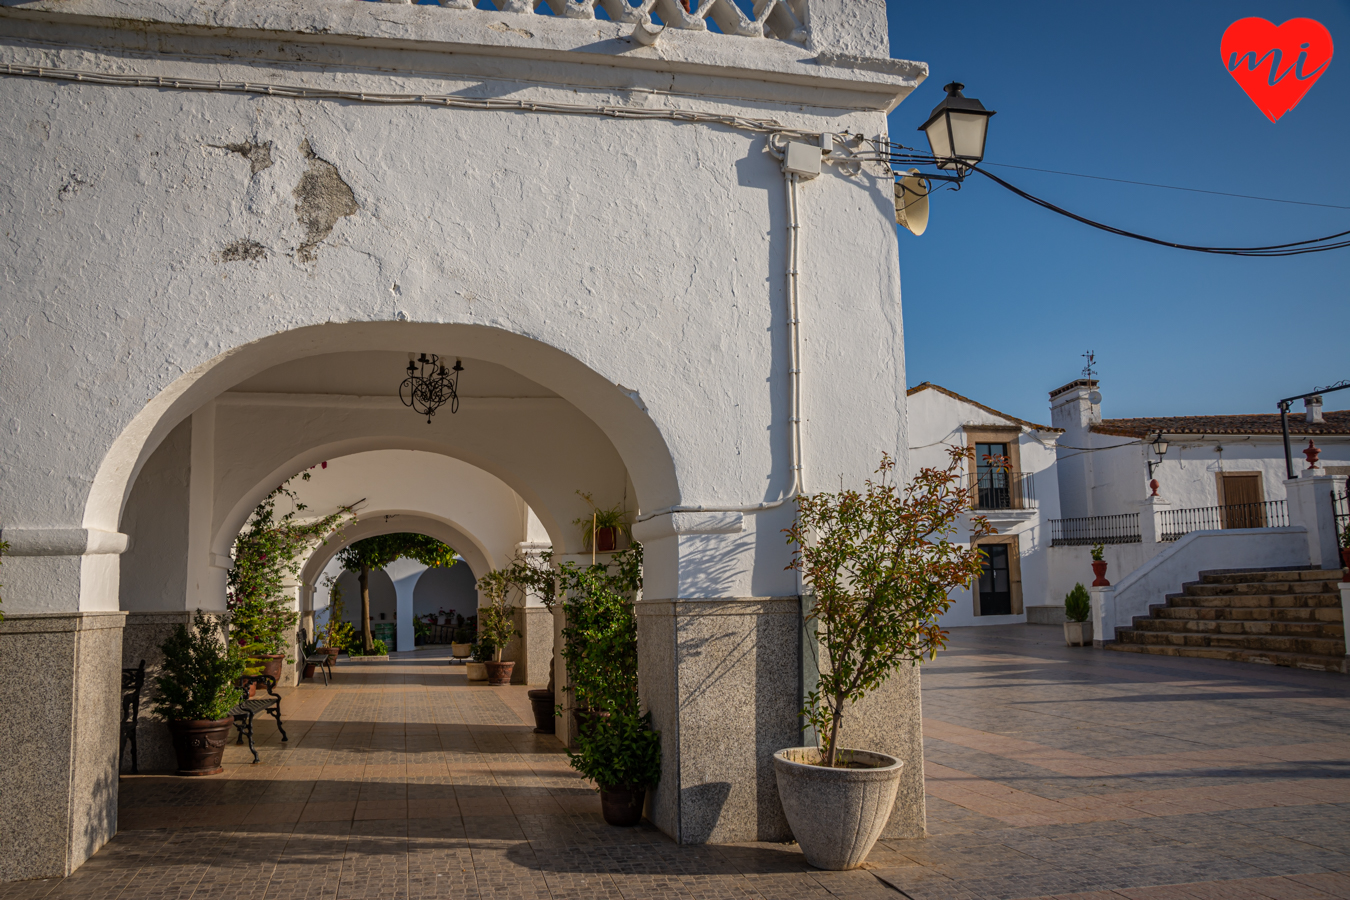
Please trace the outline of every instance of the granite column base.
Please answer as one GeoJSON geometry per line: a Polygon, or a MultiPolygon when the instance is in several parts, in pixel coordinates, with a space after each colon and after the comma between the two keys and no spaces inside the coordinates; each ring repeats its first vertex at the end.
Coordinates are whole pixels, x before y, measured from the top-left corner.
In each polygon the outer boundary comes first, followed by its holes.
{"type": "Polygon", "coordinates": [[[120,674],[123,658],[123,627],[126,614],[121,612],[10,615],[0,622],[0,685],[4,685],[4,726],[0,734],[0,882],[69,875],[115,834],[117,811],[117,763],[120,714],[120,674]]]}

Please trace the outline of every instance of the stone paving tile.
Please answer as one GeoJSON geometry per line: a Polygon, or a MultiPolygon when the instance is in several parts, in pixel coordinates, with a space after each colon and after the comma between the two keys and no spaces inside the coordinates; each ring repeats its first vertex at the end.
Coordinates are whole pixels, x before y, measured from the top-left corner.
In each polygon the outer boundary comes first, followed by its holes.
{"type": "Polygon", "coordinates": [[[367,900],[542,898],[562,900],[899,898],[922,900],[1069,898],[1076,900],[1294,900],[1350,896],[1350,681],[1341,676],[1200,660],[1144,658],[1063,647],[1057,629],[1017,626],[955,630],[950,649],[924,668],[929,837],[880,841],[864,870],[829,874],[809,868],[794,844],[679,847],[649,825],[617,830],[602,823],[596,793],[569,766],[555,739],[534,734],[525,689],[472,687],[430,652],[380,666],[340,666],[333,687],[308,684],[283,693],[289,742],[265,722],[258,724],[259,765],[242,746],[228,747],[226,775],[199,780],[154,774],[120,779],[119,835],[71,877],[0,885],[0,900],[78,897],[93,900],[367,900]]]}

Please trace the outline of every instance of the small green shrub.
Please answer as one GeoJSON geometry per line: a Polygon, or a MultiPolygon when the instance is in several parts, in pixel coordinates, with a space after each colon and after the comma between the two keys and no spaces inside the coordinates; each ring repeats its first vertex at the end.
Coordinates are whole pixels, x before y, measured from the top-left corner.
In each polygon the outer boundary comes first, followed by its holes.
{"type": "Polygon", "coordinates": [[[495,654],[495,648],[489,641],[484,641],[480,643],[472,643],[470,649],[471,657],[474,662],[484,662],[493,661],[495,654]]]}
{"type": "Polygon", "coordinates": [[[372,650],[370,655],[377,656],[384,656],[388,654],[387,644],[380,639],[374,639],[372,642],[372,650]]]}
{"type": "Polygon", "coordinates": [[[652,729],[650,712],[640,715],[631,710],[613,712],[607,716],[594,716],[575,739],[579,752],[569,754],[571,766],[603,788],[651,788],[659,782],[661,773],[660,734],[652,729]]]}
{"type": "Polygon", "coordinates": [[[1102,561],[1104,557],[1104,544],[1096,544],[1091,547],[1091,557],[1093,561],[1102,561]]]}
{"type": "Polygon", "coordinates": [[[1065,613],[1068,620],[1074,622],[1082,622],[1087,621],[1091,614],[1091,602],[1088,590],[1080,583],[1076,583],[1074,588],[1065,596],[1065,613]]]}
{"type": "Polygon", "coordinates": [[[245,675],[245,660],[237,645],[226,640],[223,627],[205,617],[199,608],[196,612],[191,630],[181,623],[160,648],[164,656],[162,673],[155,679],[159,697],[154,702],[155,711],[168,720],[222,720],[243,698],[237,682],[245,675]]]}

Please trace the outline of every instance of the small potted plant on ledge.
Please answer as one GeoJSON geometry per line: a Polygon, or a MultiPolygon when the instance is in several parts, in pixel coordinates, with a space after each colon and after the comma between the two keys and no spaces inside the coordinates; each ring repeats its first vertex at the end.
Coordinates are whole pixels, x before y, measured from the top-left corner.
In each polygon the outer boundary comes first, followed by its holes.
{"type": "Polygon", "coordinates": [[[237,682],[244,676],[245,660],[237,645],[225,639],[223,628],[197,610],[191,630],[180,624],[160,648],[164,658],[161,674],[156,679],[158,696],[154,703],[155,711],[167,720],[177,757],[179,775],[195,776],[214,775],[223,771],[221,761],[232,720],[229,713],[243,698],[237,682]]]}
{"type": "Polygon", "coordinates": [[[631,540],[631,526],[625,521],[626,513],[621,503],[604,509],[595,506],[591,493],[576,491],[593,509],[592,516],[575,519],[573,524],[582,530],[584,550],[596,552],[614,552],[617,548],[621,536],[631,540]]]}
{"type": "Polygon", "coordinates": [[[1074,588],[1065,596],[1065,610],[1066,620],[1064,624],[1065,639],[1068,646],[1091,646],[1093,641],[1093,625],[1090,620],[1091,612],[1091,602],[1088,590],[1080,583],[1076,583],[1074,588]]]}
{"type": "Polygon", "coordinates": [[[947,469],[923,468],[902,492],[891,479],[896,462],[883,454],[876,480],[868,480],[864,489],[798,496],[798,518],[786,535],[795,546],[792,567],[800,571],[813,603],[807,618],[814,620],[820,644],[821,670],[802,715],[815,728],[819,745],[783,749],[772,757],[780,798],[788,823],[809,865],[832,871],[861,866],[887,823],[898,790],[902,761],[883,753],[841,747],[841,728],[850,707],[880,686],[902,666],[933,657],[947,639],[936,620],[950,605],[949,592],[979,577],[983,564],[975,541],[993,531],[983,516],[970,516],[970,535],[965,543],[954,543],[957,522],[971,512],[972,488],[960,486],[972,451],[953,447],[947,469]]]}
{"type": "Polygon", "coordinates": [[[1092,567],[1095,576],[1092,586],[1097,587],[1110,586],[1110,582],[1105,577],[1108,563],[1104,559],[1104,551],[1105,549],[1103,544],[1096,544],[1091,547],[1092,567]]]}
{"type": "Polygon", "coordinates": [[[488,680],[487,664],[493,658],[494,649],[490,643],[480,642],[471,645],[471,660],[466,663],[466,679],[471,682],[488,680]]]}

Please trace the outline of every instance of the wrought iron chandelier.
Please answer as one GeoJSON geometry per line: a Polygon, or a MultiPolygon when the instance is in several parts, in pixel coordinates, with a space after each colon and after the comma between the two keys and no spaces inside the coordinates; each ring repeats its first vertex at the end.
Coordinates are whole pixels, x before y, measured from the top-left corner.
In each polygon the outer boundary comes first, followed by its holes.
{"type": "Polygon", "coordinates": [[[457,391],[459,374],[464,368],[458,358],[452,368],[448,370],[437,355],[422,354],[415,360],[410,359],[407,369],[407,376],[400,385],[399,394],[403,404],[426,416],[428,425],[439,408],[449,403],[451,414],[457,413],[459,402],[457,391]]]}

